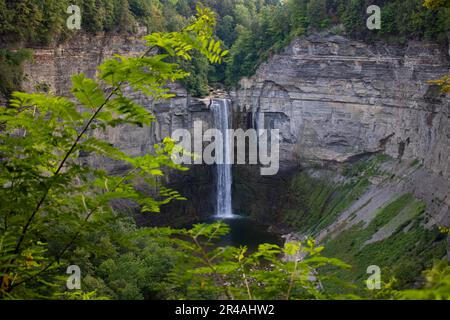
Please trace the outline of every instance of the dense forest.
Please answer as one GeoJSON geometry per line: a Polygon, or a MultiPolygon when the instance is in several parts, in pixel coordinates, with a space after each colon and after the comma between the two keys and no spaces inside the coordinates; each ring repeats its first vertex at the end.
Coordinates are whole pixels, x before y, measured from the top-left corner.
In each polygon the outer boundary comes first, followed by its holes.
{"type": "MultiPolygon", "coordinates": [[[[266,243],[253,252],[244,247],[221,247],[214,244],[230,230],[224,223],[198,224],[185,229],[138,227],[130,214],[116,211],[111,203],[125,199],[138,203],[144,214],[150,214],[169,202],[185,200],[183,195],[160,184],[166,170],[187,170],[172,161],[171,155],[175,150],[174,142],[168,138],[154,147],[153,153],[138,157],[128,155],[106,141],[88,134],[90,130],[110,128],[120,125],[141,126],[150,124],[156,119],[147,109],[126,96],[124,87],[162,100],[173,97],[166,85],[180,80],[196,96],[208,95],[208,87],[217,84],[233,87],[241,77],[252,75],[260,63],[286,46],[293,37],[323,30],[368,41],[385,41],[401,43],[410,38],[423,38],[445,43],[450,26],[450,2],[444,1],[403,0],[381,1],[383,28],[372,32],[365,28],[367,0],[205,0],[201,6],[194,0],[26,0],[18,1],[0,0],[0,91],[10,98],[9,105],[0,107],[0,299],[313,299],[448,299],[450,295],[450,266],[441,260],[424,272],[425,283],[419,288],[410,288],[398,284],[394,278],[386,279],[380,291],[364,290],[366,284],[345,282],[338,276],[351,270],[351,265],[335,257],[311,238],[282,246],[266,243]],[[90,79],[83,74],[73,75],[70,99],[43,93],[13,92],[21,86],[20,64],[32,55],[30,51],[19,49],[46,46],[70,39],[72,32],[64,28],[66,15],[62,14],[69,4],[79,4],[83,12],[82,28],[87,32],[135,33],[138,25],[146,25],[149,34],[145,38],[147,49],[140,57],[121,57],[104,61],[98,68],[98,77],[90,79]],[[127,170],[124,176],[114,175],[101,169],[87,167],[78,161],[79,155],[94,154],[124,163],[127,170]],[[66,268],[74,263],[83,271],[82,290],[66,291],[66,268]],[[136,181],[143,182],[157,190],[157,194],[149,194],[138,187],[136,181]]],[[[448,77],[435,82],[444,92],[448,92],[448,77]]]]}
{"type": "MultiPolygon", "coordinates": [[[[450,10],[441,5],[431,5],[427,8],[423,6],[422,0],[393,0],[386,1],[354,0],[288,0],[284,1],[270,0],[204,0],[202,4],[213,9],[217,16],[217,25],[214,36],[223,41],[230,54],[224,64],[219,66],[209,66],[206,60],[198,56],[193,63],[184,63],[185,68],[193,74],[183,81],[191,94],[202,97],[208,93],[208,84],[222,83],[230,87],[235,86],[240,78],[252,75],[260,63],[286,46],[293,37],[304,35],[312,31],[328,30],[330,32],[368,41],[376,41],[381,39],[395,43],[402,43],[408,39],[433,39],[443,43],[447,42],[446,32],[450,29],[450,10]],[[365,25],[368,15],[365,10],[371,3],[381,6],[381,19],[384,27],[379,30],[368,30],[365,25]]],[[[26,52],[12,53],[4,49],[16,46],[40,46],[68,39],[72,34],[65,26],[66,15],[62,14],[70,4],[78,4],[82,11],[82,29],[88,32],[109,32],[134,33],[139,25],[146,26],[149,32],[178,30],[187,24],[194,13],[197,0],[78,0],[74,1],[32,0],[14,1],[0,0],[0,39],[3,49],[0,53],[0,70],[5,69],[2,77],[10,76],[2,81],[1,93],[7,94],[19,85],[20,71],[11,72],[13,68],[30,55],[26,52]]]]}

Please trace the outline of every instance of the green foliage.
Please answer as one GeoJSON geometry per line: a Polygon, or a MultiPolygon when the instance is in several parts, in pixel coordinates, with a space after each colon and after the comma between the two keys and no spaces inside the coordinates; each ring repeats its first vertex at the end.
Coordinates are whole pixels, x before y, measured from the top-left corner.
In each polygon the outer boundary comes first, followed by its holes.
{"type": "Polygon", "coordinates": [[[444,75],[441,79],[429,81],[430,84],[436,85],[440,87],[442,93],[450,93],[450,76],[444,75]]]}
{"type": "Polygon", "coordinates": [[[47,43],[52,40],[55,35],[64,32],[66,15],[65,14],[66,10],[69,5],[69,1],[65,0],[60,1],[50,0],[25,0],[21,1],[9,0],[0,0],[0,36],[0,42],[7,43],[18,44],[25,42],[35,44],[47,43]]]}
{"type": "Polygon", "coordinates": [[[369,185],[369,183],[366,177],[357,177],[350,179],[344,183],[330,183],[327,179],[313,178],[304,172],[296,175],[289,189],[288,199],[289,207],[283,213],[283,223],[289,226],[294,227],[302,232],[310,234],[317,232],[325,228],[333,222],[336,218],[365,192],[369,185]]]}
{"type": "Polygon", "coordinates": [[[0,2],[2,24],[0,24],[0,39],[9,44],[46,45],[54,40],[63,39],[70,35],[71,31],[66,28],[66,20],[69,15],[65,12],[70,5],[78,5],[81,10],[82,20],[82,29],[91,32],[105,31],[124,32],[133,32],[137,22],[144,24],[150,19],[150,15],[157,14],[154,10],[154,0],[77,0],[72,1],[66,0],[26,0],[22,1],[2,0],[0,2]]]}
{"type": "MultiPolygon", "coordinates": [[[[240,25],[236,26],[237,38],[231,47],[227,70],[226,85],[235,86],[240,78],[253,75],[258,65],[273,54],[281,50],[292,38],[315,30],[319,30],[342,24],[345,28],[345,32],[348,36],[370,42],[381,40],[389,41],[395,43],[401,43],[408,39],[424,38],[436,40],[442,43],[446,43],[446,34],[450,29],[450,8],[446,0],[417,0],[405,0],[383,1],[376,3],[381,9],[381,30],[369,30],[366,26],[366,21],[368,17],[366,10],[368,6],[374,4],[373,1],[365,0],[287,0],[275,5],[268,4],[258,11],[251,25],[240,25]]],[[[331,28],[330,31],[342,29],[331,28]]]]}
{"type": "Polygon", "coordinates": [[[448,0],[424,0],[424,1],[423,5],[428,8],[433,9],[435,9],[443,7],[450,7],[450,1],[448,0]]]}
{"type": "MultiPolygon", "coordinates": [[[[377,3],[381,8],[382,30],[368,30],[366,26],[367,13],[366,8],[374,2],[367,0],[287,0],[283,1],[259,0],[206,0],[202,2],[214,10],[218,23],[215,35],[224,41],[225,47],[231,50],[226,66],[209,68],[204,58],[184,66],[192,73],[186,79],[186,84],[191,94],[200,96],[206,93],[206,83],[225,82],[227,86],[234,86],[243,77],[253,75],[258,65],[269,57],[283,48],[295,37],[310,31],[343,25],[347,35],[370,42],[382,39],[398,43],[410,38],[420,38],[435,39],[442,42],[446,41],[446,33],[450,28],[450,7],[447,0],[406,0],[384,1],[377,3]]],[[[110,32],[133,33],[138,25],[146,26],[150,32],[174,31],[188,25],[198,1],[192,0],[169,1],[165,0],[75,0],[71,2],[67,0],[24,0],[19,2],[10,0],[0,0],[0,40],[9,45],[19,44],[38,45],[47,44],[54,40],[66,39],[73,33],[65,28],[66,10],[70,4],[79,5],[82,10],[82,29],[91,32],[105,31],[110,32]]],[[[341,28],[332,28],[329,30],[342,30],[341,28]]]]}
{"type": "MultiPolygon", "coordinates": [[[[160,299],[167,298],[171,287],[168,281],[168,273],[172,270],[180,255],[175,249],[171,248],[169,239],[165,239],[157,229],[136,229],[131,222],[125,220],[119,230],[115,229],[116,233],[109,243],[105,241],[106,246],[114,248],[108,256],[104,255],[99,261],[95,261],[96,266],[84,280],[85,287],[115,299],[160,299]],[[155,237],[154,234],[159,233],[159,237],[155,237]]],[[[105,235],[98,234],[99,238],[105,235]]]]}
{"type": "Polygon", "coordinates": [[[304,33],[308,25],[308,21],[306,5],[303,1],[289,0],[279,4],[269,4],[259,9],[259,11],[254,13],[250,24],[238,24],[234,30],[237,34],[237,38],[230,50],[230,57],[228,61],[226,73],[226,85],[233,86],[241,77],[253,75],[258,65],[274,53],[282,49],[294,37],[304,33]]]}
{"type": "MultiPolygon", "coordinates": [[[[368,223],[360,222],[341,231],[332,238],[324,239],[325,255],[336,257],[352,265],[352,272],[348,273],[339,272],[339,280],[356,284],[357,291],[338,282],[324,283],[330,290],[342,293],[355,293],[369,297],[376,298],[366,291],[365,281],[368,277],[366,270],[369,265],[377,265],[381,267],[383,281],[392,277],[397,280],[391,284],[392,291],[413,287],[423,270],[430,267],[433,260],[444,256],[446,251],[445,237],[435,229],[427,230],[422,223],[426,204],[417,200],[410,194],[404,194],[379,209],[374,219],[368,223]],[[374,234],[380,231],[382,235],[386,231],[386,237],[381,240],[373,239],[374,234]]],[[[281,214],[282,223],[302,234],[313,235],[327,228],[343,211],[347,209],[366,191],[369,184],[368,179],[373,176],[389,178],[380,166],[390,158],[381,154],[347,164],[342,173],[346,178],[344,183],[327,176],[313,177],[304,172],[296,175],[289,188],[287,201],[281,214]]],[[[370,203],[370,198],[366,203],[362,204],[358,211],[370,203]]],[[[349,220],[355,217],[357,213],[350,213],[349,220]]],[[[321,272],[326,273],[331,269],[325,268],[321,272]]],[[[345,228],[344,223],[340,227],[345,228]]]]}
{"type": "Polygon", "coordinates": [[[201,56],[197,54],[192,61],[182,62],[183,69],[189,72],[189,76],[185,78],[181,81],[183,85],[192,96],[197,97],[204,97],[209,93],[208,88],[208,65],[206,57],[201,56]]]}
{"type": "MultiPolygon", "coordinates": [[[[66,29],[66,20],[69,15],[66,11],[69,5],[78,5],[81,9],[83,31],[92,32],[104,31],[108,32],[133,33],[137,30],[137,26],[146,26],[149,32],[162,32],[179,30],[190,23],[198,1],[194,0],[182,0],[178,1],[158,0],[26,0],[18,2],[11,0],[0,0],[0,41],[8,47],[46,45],[70,38],[75,32],[66,29]]],[[[246,1],[234,0],[225,1],[219,0],[207,0],[202,3],[214,9],[218,22],[216,37],[224,40],[225,48],[230,48],[236,39],[236,28],[241,25],[248,27],[252,22],[257,12],[273,1],[250,0],[246,1]]],[[[225,67],[209,68],[205,59],[199,58],[192,62],[183,61],[183,65],[190,73],[185,82],[191,94],[201,96],[207,93],[206,89],[208,82],[224,81],[225,67]]],[[[19,90],[18,85],[12,89],[19,90]]]]}
{"type": "MultiPolygon", "coordinates": [[[[217,33],[231,49],[226,74],[228,84],[233,84],[243,75],[251,75],[259,63],[285,46],[292,37],[304,34],[309,28],[320,29],[342,22],[350,35],[367,39],[367,31],[362,27],[365,1],[286,0],[282,4],[271,1],[204,1],[216,9],[217,15],[208,9],[198,8],[196,19],[189,18],[195,1],[135,0],[74,0],[83,9],[83,28],[88,31],[134,32],[138,22],[157,32],[144,38],[149,48],[139,57],[116,57],[99,66],[97,79],[91,79],[82,74],[73,76],[72,97],[64,98],[47,93],[28,94],[15,92],[8,106],[0,106],[0,200],[0,294],[1,298],[114,299],[196,298],[263,299],[300,299],[341,298],[334,293],[344,291],[337,277],[362,284],[366,265],[374,264],[389,268],[396,282],[389,292],[395,298],[448,298],[448,267],[438,266],[426,273],[428,284],[420,291],[397,291],[411,284],[432,258],[445,253],[443,236],[433,230],[425,230],[416,216],[425,208],[406,194],[380,210],[368,226],[356,225],[328,242],[328,248],[316,247],[313,240],[286,244],[284,248],[269,244],[262,245],[252,254],[246,248],[218,247],[213,243],[227,232],[227,226],[221,223],[196,225],[190,230],[175,230],[167,228],[136,228],[134,222],[112,210],[113,204],[125,200],[138,204],[142,212],[158,212],[161,206],[174,199],[185,199],[177,192],[164,187],[159,182],[166,168],[184,170],[170,160],[175,143],[167,138],[146,156],[132,157],[91,133],[94,129],[103,130],[120,125],[148,126],[155,119],[148,110],[129,98],[124,89],[151,95],[157,100],[172,97],[167,84],[180,79],[196,95],[206,95],[206,77],[223,80],[223,68],[209,69],[207,62],[220,63],[228,53],[214,35],[213,25],[219,21],[217,33]],[[409,226],[402,225],[387,239],[367,244],[374,233],[390,223],[395,216],[406,209],[412,212],[409,226]],[[103,157],[124,163],[125,173],[119,176],[83,164],[84,155],[103,157]],[[83,291],[64,292],[65,267],[70,264],[79,264],[83,272],[83,291]],[[322,257],[322,251],[354,263],[354,273],[342,273],[350,267],[339,259],[322,257]],[[146,184],[156,191],[151,193],[144,192],[138,184],[146,184]]],[[[299,207],[284,214],[285,223],[312,233],[324,228],[363,193],[368,184],[367,177],[378,174],[378,162],[369,162],[346,172],[350,183],[333,185],[301,175],[293,181],[290,198],[299,207]]],[[[38,0],[11,1],[0,0],[0,40],[10,45],[21,43],[32,45],[46,44],[69,33],[64,28],[68,1],[38,0]]],[[[448,10],[437,10],[443,1],[426,1],[426,5],[436,10],[425,11],[418,0],[384,2],[382,10],[385,27],[375,36],[400,38],[407,36],[439,38],[448,28],[448,10]]],[[[2,50],[0,54],[1,92],[9,95],[21,82],[20,63],[30,55],[23,51],[2,50]]],[[[445,77],[439,85],[446,87],[445,77]]]]}
{"type": "Polygon", "coordinates": [[[227,233],[229,227],[219,222],[210,225],[202,224],[195,225],[191,230],[171,230],[171,234],[179,236],[174,243],[185,255],[181,265],[175,268],[171,275],[171,281],[177,288],[174,293],[177,299],[260,299],[306,299],[329,298],[334,297],[333,293],[326,290],[321,285],[323,281],[333,279],[333,274],[322,275],[315,270],[325,266],[333,266],[340,269],[348,269],[349,266],[337,259],[327,258],[321,255],[322,247],[317,247],[312,239],[302,242],[288,243],[282,248],[272,244],[261,244],[256,252],[248,253],[247,247],[215,247],[213,241],[227,233]]]}
{"type": "Polygon", "coordinates": [[[311,27],[318,29],[322,29],[328,27],[330,23],[327,12],[327,1],[325,0],[311,0],[308,4],[307,9],[308,13],[308,17],[310,22],[311,27]]]}
{"type": "Polygon", "coordinates": [[[30,59],[32,54],[31,50],[23,49],[16,51],[12,51],[5,49],[0,49],[0,94],[7,98],[15,89],[20,88],[23,78],[23,74],[21,66],[24,61],[30,59]]]}
{"type": "Polygon", "coordinates": [[[398,299],[415,300],[450,300],[450,267],[446,261],[439,261],[430,269],[423,272],[424,276],[426,280],[426,284],[422,288],[414,290],[407,290],[399,291],[394,293],[394,298],[398,299]]]}
{"type": "MultiPolygon", "coordinates": [[[[0,265],[2,268],[12,268],[16,271],[13,273],[7,273],[3,271],[0,273],[1,281],[0,292],[4,298],[8,298],[12,299],[20,297],[20,293],[11,293],[8,289],[18,280],[17,275],[21,275],[23,277],[31,277],[45,267],[49,260],[47,252],[46,244],[36,240],[32,245],[29,246],[18,255],[11,254],[15,248],[14,235],[7,232],[0,234],[0,265]],[[11,263],[11,258],[15,258],[14,263],[11,263]]],[[[28,298],[41,298],[41,292],[34,290],[27,290],[28,298]]],[[[49,268],[49,271],[58,267],[56,263],[49,268]]],[[[52,283],[50,286],[54,286],[52,283]]]]}
{"type": "Polygon", "coordinates": [[[62,296],[63,299],[68,300],[109,300],[108,297],[101,296],[97,296],[97,295],[96,291],[86,292],[80,291],[82,290],[76,290],[78,291],[69,292],[65,292],[62,296]]]}
{"type": "Polygon", "coordinates": [[[420,278],[420,284],[416,283],[414,289],[400,290],[396,288],[398,282],[398,278],[392,277],[390,278],[382,284],[381,290],[377,290],[377,292],[371,295],[373,298],[378,299],[414,300],[450,300],[450,268],[447,261],[443,260],[435,262],[432,268],[424,270],[420,278]]]}
{"type": "MultiPolygon", "coordinates": [[[[226,52],[222,51],[220,41],[215,41],[211,46],[215,18],[210,10],[198,8],[196,19],[180,32],[150,34],[144,38],[149,49],[139,57],[128,57],[118,56],[99,65],[98,79],[91,79],[82,74],[72,76],[72,100],[48,94],[30,94],[14,92],[9,105],[0,107],[0,121],[2,125],[0,151],[0,199],[0,233],[3,239],[0,296],[13,295],[19,286],[22,297],[32,297],[37,291],[22,289],[50,279],[48,271],[64,259],[65,254],[81,239],[88,236],[91,228],[110,218],[113,213],[110,205],[113,200],[127,199],[139,204],[143,212],[158,212],[160,206],[174,199],[184,199],[175,191],[160,186],[158,177],[163,175],[163,168],[184,169],[171,161],[171,157],[175,144],[171,139],[165,138],[162,143],[154,146],[154,152],[142,156],[132,157],[91,133],[93,129],[105,129],[119,124],[136,125],[149,125],[154,118],[147,109],[133,101],[124,94],[123,88],[153,96],[156,100],[173,96],[168,90],[168,84],[187,75],[178,64],[167,60],[176,58],[191,60],[191,53],[195,50],[206,56],[210,62],[220,62],[226,52]],[[96,155],[121,162],[128,170],[121,176],[113,175],[103,170],[84,166],[80,160],[80,154],[96,155]],[[137,181],[155,187],[156,193],[148,194],[138,187],[137,181]],[[159,49],[161,53],[147,54],[159,49]],[[52,254],[44,254],[48,247],[52,254]],[[33,263],[26,263],[30,258],[33,263]]],[[[48,296],[50,292],[38,292],[48,296]]]]}
{"type": "Polygon", "coordinates": [[[369,265],[377,265],[381,268],[383,280],[393,277],[397,279],[394,289],[411,287],[419,276],[421,271],[431,266],[431,260],[445,256],[446,246],[445,239],[436,229],[428,230],[422,225],[420,217],[424,210],[424,204],[414,200],[410,194],[405,194],[379,210],[373,220],[366,226],[361,222],[343,231],[334,238],[326,242],[325,254],[330,254],[351,264],[353,268],[352,273],[342,274],[342,280],[354,282],[359,288],[359,292],[363,292],[365,287],[364,282],[367,278],[366,269],[369,265]],[[393,234],[379,241],[367,243],[377,231],[390,223],[401,212],[407,213],[409,219],[396,228],[393,234]]]}

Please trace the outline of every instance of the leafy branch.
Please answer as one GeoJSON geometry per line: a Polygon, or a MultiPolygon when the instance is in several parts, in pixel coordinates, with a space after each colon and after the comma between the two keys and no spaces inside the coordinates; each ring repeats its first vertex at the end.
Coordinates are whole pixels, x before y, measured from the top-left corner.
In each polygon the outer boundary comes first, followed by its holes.
{"type": "Polygon", "coordinates": [[[2,128],[0,135],[0,196],[3,200],[0,207],[3,224],[0,231],[8,234],[9,244],[1,253],[6,262],[2,267],[0,280],[1,294],[9,292],[18,285],[36,279],[54,266],[73,245],[94,213],[110,210],[109,205],[113,199],[129,199],[141,205],[143,212],[158,212],[160,206],[174,199],[185,199],[175,191],[160,186],[156,179],[163,174],[162,167],[167,167],[184,170],[184,168],[172,162],[171,155],[175,146],[169,138],[165,138],[162,143],[154,146],[155,153],[137,157],[131,157],[109,143],[96,137],[91,132],[96,128],[115,127],[119,125],[149,125],[155,119],[151,112],[128,97],[128,91],[149,95],[155,100],[169,98],[174,95],[170,93],[169,84],[188,75],[178,64],[169,60],[174,57],[190,60],[192,51],[197,51],[206,56],[210,62],[219,63],[226,54],[221,48],[220,41],[216,41],[214,46],[204,46],[205,39],[213,38],[214,14],[208,8],[198,8],[196,19],[188,26],[179,32],[153,34],[144,37],[147,48],[139,57],[124,57],[118,55],[100,65],[97,79],[88,78],[83,74],[72,76],[72,87],[73,101],[48,94],[38,94],[14,93],[8,107],[0,107],[0,121],[2,128]],[[17,265],[22,263],[22,254],[39,239],[52,237],[52,230],[57,224],[78,226],[78,230],[48,264],[26,276],[17,275],[17,265]],[[81,152],[108,158],[125,163],[133,169],[123,177],[114,177],[103,170],[82,166],[79,156],[81,152]],[[136,178],[159,188],[158,200],[138,190],[135,185],[136,178]],[[10,238],[13,234],[18,235],[12,250],[10,238]]]}

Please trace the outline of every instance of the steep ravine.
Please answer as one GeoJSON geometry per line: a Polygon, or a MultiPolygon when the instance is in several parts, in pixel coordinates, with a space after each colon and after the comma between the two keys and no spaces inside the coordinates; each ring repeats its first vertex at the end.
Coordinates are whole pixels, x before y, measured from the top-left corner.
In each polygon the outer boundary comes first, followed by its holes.
{"type": "MultiPolygon", "coordinates": [[[[312,235],[330,248],[329,254],[353,260],[358,276],[363,275],[366,264],[390,265],[400,268],[402,264],[410,266],[412,277],[436,258],[444,257],[446,248],[445,238],[435,227],[450,224],[450,100],[427,82],[449,72],[449,53],[433,43],[412,41],[402,47],[379,43],[370,45],[335,35],[315,34],[296,39],[282,52],[273,56],[257,70],[255,76],[241,81],[239,89],[232,93],[234,128],[276,128],[281,130],[281,170],[276,176],[260,176],[257,166],[233,166],[233,207],[235,212],[247,214],[297,238],[312,235]],[[376,252],[386,252],[386,256],[379,256],[376,252]]],[[[67,43],[54,48],[35,49],[34,61],[25,66],[26,80],[23,86],[30,92],[39,87],[47,87],[58,94],[66,95],[70,87],[70,75],[79,71],[94,76],[96,65],[113,54],[136,55],[144,49],[137,37],[125,37],[100,34],[93,38],[81,33],[67,43]]],[[[177,97],[164,102],[154,102],[146,97],[136,96],[136,100],[154,111],[157,121],[152,127],[137,128],[118,127],[99,134],[131,154],[141,155],[151,151],[153,145],[178,128],[192,129],[194,120],[202,120],[208,127],[212,125],[211,111],[204,102],[191,98],[180,85],[174,84],[172,88],[177,97]]],[[[181,225],[187,221],[202,220],[213,212],[213,172],[209,166],[195,166],[189,172],[170,174],[165,182],[186,196],[189,201],[175,202],[162,208],[162,212],[153,216],[158,224],[181,225]]],[[[89,158],[85,161],[120,172],[120,164],[89,158]]]]}
{"type": "MultiPolygon", "coordinates": [[[[450,176],[450,97],[439,94],[437,89],[427,84],[428,80],[438,78],[449,71],[449,55],[435,44],[424,42],[411,42],[404,46],[389,46],[385,44],[369,45],[339,36],[317,34],[301,39],[296,39],[280,54],[276,55],[260,67],[254,77],[242,80],[235,96],[235,107],[239,114],[237,122],[244,126],[251,124],[260,128],[268,128],[269,123],[280,130],[282,138],[280,157],[284,168],[302,165],[317,165],[350,161],[365,155],[381,153],[406,162],[416,161],[433,175],[447,182],[450,176]]],[[[441,218],[447,221],[442,213],[441,218]]]]}
{"type": "Polygon", "coordinates": [[[276,228],[289,233],[288,238],[314,237],[328,248],[327,253],[350,261],[355,267],[353,274],[357,279],[363,279],[366,267],[371,264],[379,264],[385,272],[407,272],[405,283],[411,282],[433,260],[450,254],[445,235],[437,231],[437,226],[448,226],[450,222],[450,99],[426,82],[449,72],[449,57],[447,51],[433,43],[412,41],[402,47],[379,43],[369,45],[340,36],[325,34],[316,34],[294,40],[287,48],[261,65],[253,77],[241,80],[239,89],[234,93],[235,126],[279,129],[282,137],[280,153],[282,169],[275,177],[260,177],[254,167],[234,166],[234,203],[255,218],[272,223],[276,228]]]}

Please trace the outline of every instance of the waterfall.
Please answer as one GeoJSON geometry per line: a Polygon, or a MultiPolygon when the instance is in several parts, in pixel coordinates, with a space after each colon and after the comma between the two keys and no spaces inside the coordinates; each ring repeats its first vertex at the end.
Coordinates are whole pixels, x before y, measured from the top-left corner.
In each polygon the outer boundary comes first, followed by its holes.
{"type": "Polygon", "coordinates": [[[230,107],[229,100],[225,99],[213,99],[211,108],[213,112],[215,128],[219,130],[222,134],[223,142],[223,162],[219,164],[216,164],[216,212],[216,216],[222,218],[229,218],[233,216],[231,202],[231,187],[232,183],[230,146],[229,127],[229,113],[230,107]]]}

